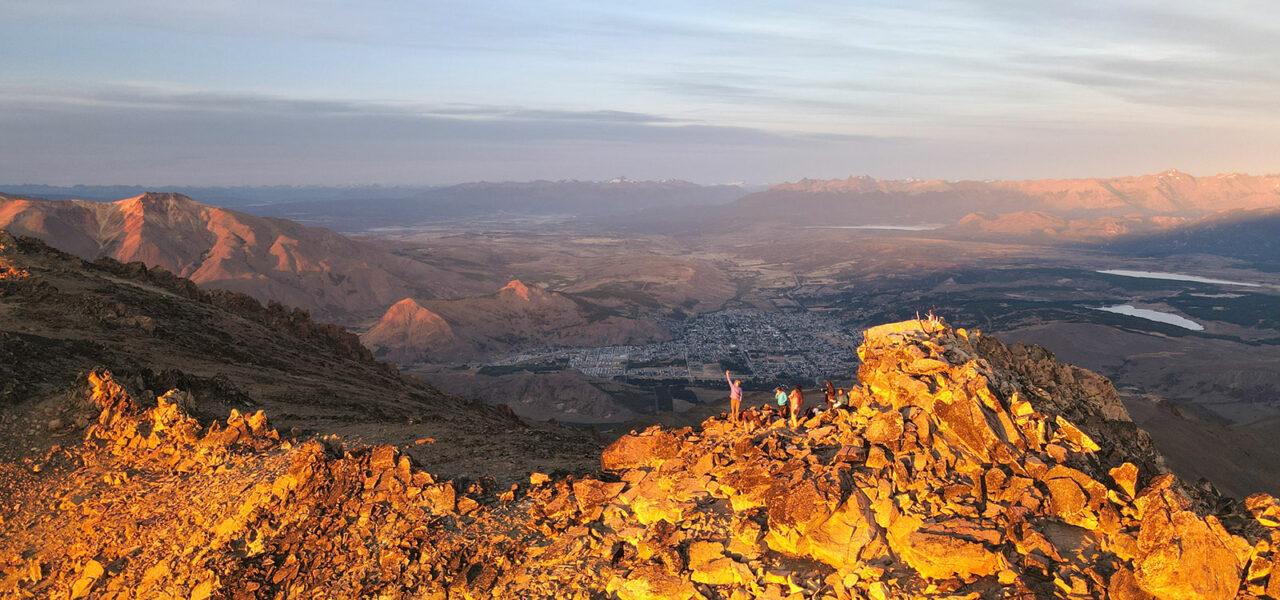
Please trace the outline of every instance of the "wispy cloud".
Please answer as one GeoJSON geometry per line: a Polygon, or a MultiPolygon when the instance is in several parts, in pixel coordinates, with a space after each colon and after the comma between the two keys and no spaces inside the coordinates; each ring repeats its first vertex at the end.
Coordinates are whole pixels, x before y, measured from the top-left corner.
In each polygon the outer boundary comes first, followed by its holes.
{"type": "Polygon", "coordinates": [[[689,122],[658,115],[614,110],[563,110],[537,109],[513,106],[463,105],[429,105],[416,103],[286,98],[264,95],[211,92],[172,92],[150,86],[112,86],[93,91],[44,89],[30,86],[0,86],[0,106],[35,112],[62,111],[83,111],[89,108],[131,110],[226,113],[243,113],[264,116],[343,116],[475,120],[618,123],[623,124],[680,124],[689,122]]]}
{"type": "Polygon", "coordinates": [[[687,157],[701,154],[704,164],[753,155],[829,145],[894,145],[900,140],[843,134],[789,134],[622,111],[578,111],[486,106],[431,106],[304,100],[219,94],[172,94],[116,89],[97,94],[24,94],[0,87],[0,125],[7,142],[0,150],[0,180],[12,182],[63,181],[74,172],[75,181],[153,181],[156,173],[183,173],[185,177],[163,181],[210,181],[240,174],[255,182],[404,183],[451,182],[490,177],[495,164],[524,173],[524,177],[594,177],[628,171],[626,160],[644,165],[647,176],[696,176],[700,166],[687,157]]]}

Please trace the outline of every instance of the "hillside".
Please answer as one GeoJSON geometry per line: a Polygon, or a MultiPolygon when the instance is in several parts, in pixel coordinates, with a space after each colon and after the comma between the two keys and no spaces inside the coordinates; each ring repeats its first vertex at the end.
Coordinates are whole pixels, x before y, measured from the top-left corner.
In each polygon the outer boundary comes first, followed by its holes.
{"type": "Polygon", "coordinates": [[[1207,254],[1237,259],[1270,271],[1280,270],[1280,241],[1277,241],[1275,233],[1280,230],[1280,208],[1242,209],[1215,214],[1166,231],[1120,237],[1107,244],[1107,249],[1120,254],[1161,257],[1177,254],[1207,254]]]}
{"type": "Polygon", "coordinates": [[[1071,218],[1042,211],[1017,211],[1008,213],[994,214],[983,212],[970,213],[951,226],[943,229],[940,233],[980,240],[1000,236],[1004,239],[1027,241],[1050,239],[1057,241],[1092,242],[1106,242],[1126,236],[1145,234],[1156,234],[1179,226],[1192,220],[1186,217],[1166,216],[1139,216],[1071,218]]]}
{"type": "Polygon", "coordinates": [[[319,442],[282,442],[260,414],[204,428],[184,415],[177,391],[143,402],[100,372],[65,396],[65,402],[98,413],[95,425],[41,458],[19,496],[0,505],[4,525],[18,534],[0,537],[5,589],[19,595],[210,598],[214,597],[557,598],[720,598],[1079,597],[1220,599],[1280,594],[1271,540],[1280,525],[1280,500],[1260,494],[1238,503],[1164,473],[1161,459],[1126,414],[1106,380],[1080,369],[1029,358],[992,339],[930,321],[913,321],[868,329],[851,410],[824,411],[793,429],[758,413],[739,425],[714,417],[697,429],[651,429],[625,436],[603,451],[598,475],[565,478],[533,473],[525,483],[510,487],[438,478],[390,446],[335,452],[319,442]]]}
{"type": "Polygon", "coordinates": [[[546,290],[514,279],[495,293],[455,300],[430,300],[418,302],[408,298],[391,307],[361,339],[379,358],[401,364],[420,362],[456,363],[492,357],[524,350],[558,345],[587,346],[623,345],[664,339],[668,334],[651,319],[630,317],[612,308],[576,296],[546,290]]]}
{"type": "Polygon", "coordinates": [[[593,443],[571,431],[552,428],[529,429],[508,412],[440,391],[376,362],[354,335],[337,326],[313,322],[304,312],[273,303],[265,307],[246,295],[215,290],[208,292],[163,270],[106,259],[91,264],[51,248],[32,238],[14,238],[0,231],[0,410],[5,411],[7,433],[44,450],[80,436],[86,423],[64,395],[94,369],[107,369],[142,402],[171,388],[180,388],[196,396],[187,411],[204,423],[237,410],[245,414],[266,409],[283,432],[337,434],[373,442],[411,445],[417,440],[434,437],[442,444],[421,444],[410,449],[417,458],[441,472],[493,471],[527,461],[549,468],[570,465],[593,443]],[[517,457],[513,446],[523,446],[533,451],[517,457]]]}
{"type": "Polygon", "coordinates": [[[406,296],[453,297],[479,291],[476,282],[441,269],[397,256],[378,246],[349,239],[326,229],[304,226],[282,219],[265,218],[207,205],[178,194],[147,194],[114,202],[54,201],[0,196],[0,227],[18,235],[30,235],[85,259],[108,257],[124,262],[138,261],[165,269],[207,287],[245,293],[263,302],[272,300],[309,310],[319,318],[352,322],[377,315],[379,311],[406,296]]]}

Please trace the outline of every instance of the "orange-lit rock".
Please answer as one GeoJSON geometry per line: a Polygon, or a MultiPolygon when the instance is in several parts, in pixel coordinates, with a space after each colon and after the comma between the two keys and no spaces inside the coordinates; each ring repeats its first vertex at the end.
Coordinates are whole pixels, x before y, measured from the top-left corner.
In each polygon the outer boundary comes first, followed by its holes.
{"type": "Polygon", "coordinates": [[[1118,454],[1094,428],[1117,414],[1105,395],[1068,401],[1035,390],[1087,385],[1090,375],[1041,361],[1029,367],[989,336],[959,336],[939,321],[922,319],[869,331],[855,410],[823,412],[795,431],[783,426],[752,428],[712,418],[700,429],[650,429],[620,438],[600,457],[605,473],[562,476],[537,473],[495,486],[481,478],[448,480],[422,470],[397,446],[345,447],[338,440],[282,441],[263,413],[240,414],[204,426],[185,411],[201,400],[174,391],[148,401],[133,397],[110,373],[94,371],[78,393],[102,415],[79,442],[58,450],[76,459],[32,475],[45,501],[4,509],[2,525],[17,534],[0,537],[0,592],[15,597],[226,598],[293,597],[664,599],[1054,597],[1144,599],[1261,597],[1280,589],[1272,538],[1280,539],[1280,501],[1261,493],[1239,504],[1203,495],[1164,472],[1143,440],[1117,440],[1118,454]],[[1062,415],[1063,406],[1082,417],[1078,424],[1062,415]]]}
{"type": "Polygon", "coordinates": [[[630,435],[624,436],[605,449],[601,457],[603,469],[615,470],[646,466],[654,466],[677,455],[679,451],[679,443],[670,433],[652,428],[639,435],[630,435]]]}

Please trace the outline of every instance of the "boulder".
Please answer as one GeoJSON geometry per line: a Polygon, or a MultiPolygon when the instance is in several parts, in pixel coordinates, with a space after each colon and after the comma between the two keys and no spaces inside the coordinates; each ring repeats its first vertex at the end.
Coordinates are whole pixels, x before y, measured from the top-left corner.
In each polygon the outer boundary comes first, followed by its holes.
{"type": "Polygon", "coordinates": [[[1220,526],[1215,527],[1191,511],[1159,506],[1148,510],[1142,519],[1138,542],[1138,556],[1135,562],[1135,577],[1141,588],[1155,597],[1164,600],[1186,599],[1209,600],[1227,600],[1235,597],[1241,582],[1242,565],[1232,547],[1235,543],[1220,526]]]}
{"type": "Polygon", "coordinates": [[[1005,566],[1001,555],[979,540],[998,541],[1001,536],[1000,532],[963,519],[950,519],[938,522],[925,522],[917,517],[903,515],[890,527],[888,539],[891,547],[908,565],[922,576],[929,579],[939,579],[979,577],[997,574],[1005,566]]]}
{"type": "Polygon", "coordinates": [[[689,579],[667,573],[660,565],[646,565],[630,572],[625,578],[611,582],[610,587],[620,600],[687,600],[700,596],[689,579]]]}
{"type": "Polygon", "coordinates": [[[870,422],[865,429],[864,436],[867,441],[874,444],[887,444],[895,442],[901,438],[904,430],[904,421],[901,414],[895,410],[878,413],[870,422]]]}
{"type": "Polygon", "coordinates": [[[601,455],[602,467],[606,470],[621,470],[647,466],[651,467],[659,465],[664,461],[676,457],[680,450],[680,441],[670,432],[652,428],[640,434],[623,436],[605,449],[601,455]]]}
{"type": "Polygon", "coordinates": [[[726,585],[754,581],[754,577],[748,567],[729,558],[724,555],[724,545],[718,542],[702,541],[696,541],[691,544],[688,553],[688,567],[691,572],[691,578],[693,582],[720,585],[726,585]]]}

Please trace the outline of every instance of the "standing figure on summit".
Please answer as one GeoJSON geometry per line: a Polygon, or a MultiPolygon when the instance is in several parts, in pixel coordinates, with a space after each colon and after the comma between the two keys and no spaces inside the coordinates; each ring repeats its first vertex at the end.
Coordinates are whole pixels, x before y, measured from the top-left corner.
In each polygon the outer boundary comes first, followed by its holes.
{"type": "Polygon", "coordinates": [[[742,392],[741,381],[731,379],[729,370],[725,370],[725,377],[729,384],[730,390],[731,417],[734,422],[738,421],[739,414],[742,397],[742,392]]]}
{"type": "Polygon", "coordinates": [[[789,402],[789,397],[786,391],[783,387],[777,387],[775,390],[775,398],[780,416],[784,414],[783,412],[788,404],[789,402]]]}
{"type": "Polygon", "coordinates": [[[798,417],[802,408],[803,402],[803,393],[800,385],[796,385],[788,396],[788,400],[790,412],[790,424],[793,430],[797,427],[798,417]]]}
{"type": "Polygon", "coordinates": [[[827,380],[825,383],[825,387],[827,403],[827,410],[832,410],[835,406],[837,398],[837,393],[831,381],[827,380]]]}

